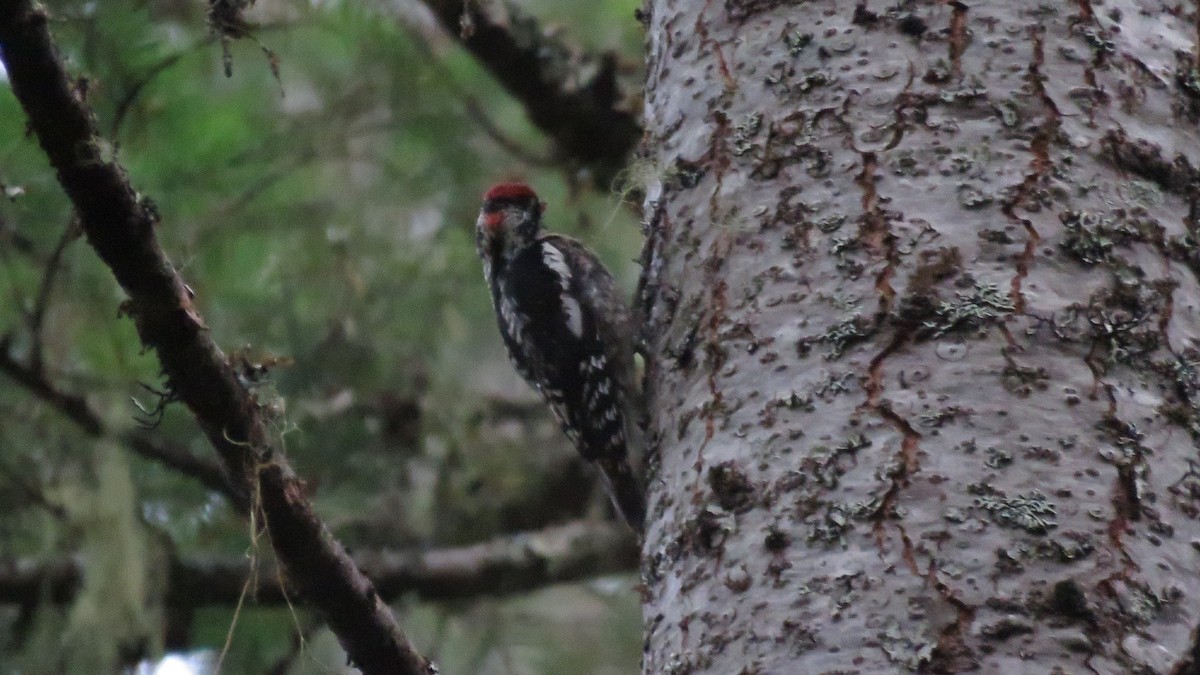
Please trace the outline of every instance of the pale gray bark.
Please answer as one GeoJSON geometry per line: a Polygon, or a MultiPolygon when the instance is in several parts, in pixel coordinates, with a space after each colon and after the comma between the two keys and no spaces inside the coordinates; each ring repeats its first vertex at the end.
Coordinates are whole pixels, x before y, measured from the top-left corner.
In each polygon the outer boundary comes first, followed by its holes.
{"type": "Polygon", "coordinates": [[[745,0],[649,0],[646,10],[649,59],[645,110],[648,242],[645,288],[653,478],[645,555],[646,673],[1002,672],[1187,673],[1200,613],[1200,375],[1200,251],[1199,15],[1194,5],[1127,1],[923,3],[745,0]]]}

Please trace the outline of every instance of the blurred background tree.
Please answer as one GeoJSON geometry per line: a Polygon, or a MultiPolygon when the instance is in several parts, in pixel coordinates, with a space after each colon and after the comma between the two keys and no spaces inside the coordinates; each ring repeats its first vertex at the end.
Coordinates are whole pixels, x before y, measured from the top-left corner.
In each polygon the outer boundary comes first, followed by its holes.
{"type": "MultiPolygon", "coordinates": [[[[486,184],[511,177],[531,181],[548,202],[551,225],[589,241],[632,291],[640,240],[636,216],[620,195],[613,165],[581,158],[544,126],[420,3],[260,0],[247,14],[250,39],[226,40],[210,24],[207,3],[173,0],[47,2],[55,38],[114,155],[163,218],[156,234],[190,286],[209,328],[270,410],[275,430],[322,517],[351,551],[438,551],[490,541],[537,548],[537,532],[559,524],[608,517],[592,478],[503,355],[474,247],[473,219],[486,184]]],[[[224,648],[222,672],[338,672],[346,658],[314,615],[254,587],[276,583],[261,552],[246,523],[221,493],[213,453],[183,406],[163,404],[158,360],[144,352],[129,319],[116,319],[125,295],[78,234],[72,210],[14,98],[5,91],[0,100],[0,448],[0,658],[21,673],[106,672],[138,664],[148,673],[167,651],[174,667],[210,672],[224,648]],[[177,586],[179,566],[209,571],[203,597],[177,586]],[[239,610],[242,583],[253,580],[239,610]]],[[[393,603],[408,633],[449,673],[624,673],[638,670],[641,627],[629,558],[543,577],[581,580],[529,591],[499,585],[459,594],[413,591],[393,603]]],[[[568,41],[574,49],[545,57],[573,87],[586,88],[599,69],[636,83],[642,42],[633,0],[605,3],[558,3],[534,0],[501,19],[506,26],[568,41]]]]}

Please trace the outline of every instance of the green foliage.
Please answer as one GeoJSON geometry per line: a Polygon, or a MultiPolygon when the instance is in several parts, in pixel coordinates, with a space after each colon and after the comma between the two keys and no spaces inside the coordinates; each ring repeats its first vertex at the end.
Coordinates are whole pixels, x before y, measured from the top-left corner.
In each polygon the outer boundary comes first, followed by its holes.
{"type": "MultiPolygon", "coordinates": [[[[278,80],[260,46],[249,40],[232,43],[233,77],[224,77],[221,49],[204,24],[204,3],[135,0],[50,2],[53,31],[116,157],[162,216],[156,235],[189,285],[214,338],[237,363],[274,365],[255,387],[260,401],[278,412],[276,430],[324,518],[351,548],[474,541],[514,527],[509,514],[563,465],[569,450],[503,356],[475,253],[473,227],[479,196],[488,183],[517,176],[535,183],[549,204],[549,222],[594,244],[632,290],[638,241],[637,223],[609,194],[580,193],[565,169],[530,165],[509,154],[467,109],[475,100],[493,125],[533,155],[547,155],[548,144],[479,65],[441,34],[408,25],[390,3],[259,2],[255,40],[278,56],[278,80]]],[[[121,441],[97,441],[13,380],[0,374],[0,550],[6,556],[84,555],[88,564],[81,592],[65,607],[47,601],[22,625],[0,606],[0,662],[20,663],[21,672],[105,672],[137,652],[152,654],[162,646],[161,596],[167,546],[179,554],[240,555],[248,549],[249,527],[224,501],[188,477],[130,453],[121,441]]],[[[82,394],[115,436],[130,429],[155,398],[138,384],[163,386],[154,355],[143,352],[131,321],[118,315],[123,293],[83,239],[68,243],[49,294],[39,342],[31,327],[48,261],[73,213],[12,95],[0,86],[0,336],[13,356],[27,364],[40,346],[47,379],[63,391],[82,394]]],[[[503,648],[530,672],[628,672],[636,668],[640,627],[636,599],[625,583],[617,601],[590,603],[565,641],[540,595],[495,605],[495,609],[426,607],[401,622],[431,642],[446,611],[465,642],[485,644],[476,672],[485,672],[503,648]],[[518,651],[509,635],[487,636],[516,616],[523,620],[518,651]],[[591,661],[599,649],[610,671],[591,661]]],[[[641,41],[631,1],[590,6],[546,3],[544,17],[597,49],[620,49],[636,63],[641,41]]],[[[295,628],[291,611],[255,608],[252,603],[238,619],[225,672],[260,672],[287,651],[295,628]]],[[[212,459],[189,414],[173,404],[152,433],[212,459]]],[[[220,650],[232,620],[232,607],[207,609],[193,617],[193,646],[220,650]]],[[[299,672],[325,672],[311,663],[339,664],[335,646],[318,632],[299,672]]]]}

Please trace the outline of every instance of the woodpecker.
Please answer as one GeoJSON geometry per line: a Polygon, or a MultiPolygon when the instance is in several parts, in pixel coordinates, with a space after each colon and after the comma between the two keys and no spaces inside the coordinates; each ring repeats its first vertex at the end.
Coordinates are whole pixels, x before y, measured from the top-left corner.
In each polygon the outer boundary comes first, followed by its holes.
{"type": "Polygon", "coordinates": [[[635,424],[634,326],[632,316],[612,276],[595,254],[575,239],[543,230],[542,216],[545,205],[531,188],[521,183],[501,183],[487,191],[476,225],[476,241],[503,341],[516,371],[540,394],[581,456],[601,469],[610,496],[619,513],[634,530],[642,532],[645,507],[641,481],[629,463],[631,440],[638,436],[635,424]]]}

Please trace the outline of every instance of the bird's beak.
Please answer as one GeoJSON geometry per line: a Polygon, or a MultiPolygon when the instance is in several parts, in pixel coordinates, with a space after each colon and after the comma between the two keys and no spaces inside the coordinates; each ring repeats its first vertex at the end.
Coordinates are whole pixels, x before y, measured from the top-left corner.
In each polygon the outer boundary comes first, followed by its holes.
{"type": "Polygon", "coordinates": [[[502,211],[494,211],[490,212],[486,212],[481,215],[480,222],[489,235],[496,235],[501,231],[504,223],[504,215],[502,211]]]}

